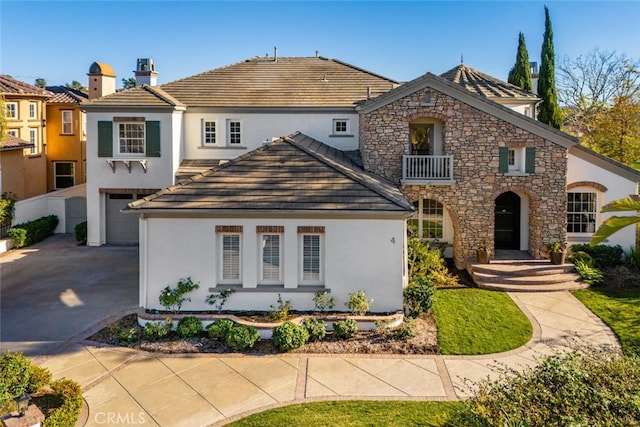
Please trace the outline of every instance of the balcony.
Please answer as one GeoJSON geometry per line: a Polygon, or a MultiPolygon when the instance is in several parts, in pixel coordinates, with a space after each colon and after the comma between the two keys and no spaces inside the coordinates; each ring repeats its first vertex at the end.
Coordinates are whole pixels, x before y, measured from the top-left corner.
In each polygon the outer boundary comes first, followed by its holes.
{"type": "Polygon", "coordinates": [[[455,184],[453,177],[453,155],[403,155],[401,185],[451,185],[455,184]]]}

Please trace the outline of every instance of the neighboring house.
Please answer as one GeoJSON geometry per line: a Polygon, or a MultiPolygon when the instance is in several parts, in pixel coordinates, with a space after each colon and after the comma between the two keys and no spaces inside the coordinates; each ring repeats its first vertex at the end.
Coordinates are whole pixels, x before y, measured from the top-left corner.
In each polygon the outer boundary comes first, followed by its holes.
{"type": "Polygon", "coordinates": [[[57,190],[81,184],[86,182],[86,137],[85,114],[80,108],[79,103],[88,100],[88,95],[81,91],[63,86],[53,86],[45,88],[53,94],[46,102],[47,124],[46,130],[47,138],[47,191],[57,190]]]}
{"type": "Polygon", "coordinates": [[[211,310],[204,300],[209,293],[232,288],[236,291],[224,308],[235,310],[264,310],[277,303],[278,294],[299,310],[314,310],[314,292],[326,290],[337,299],[336,309],[344,310],[350,293],[362,290],[374,301],[372,308],[378,312],[394,312],[402,309],[402,291],[406,278],[406,260],[402,254],[406,243],[406,217],[414,211],[397,187],[364,171],[342,152],[300,133],[296,133],[264,145],[192,179],[130,204],[129,212],[141,218],[140,239],[141,260],[140,271],[140,305],[150,309],[162,309],[157,297],[165,286],[174,286],[177,279],[188,276],[201,283],[201,288],[190,295],[189,310],[211,310]]]}
{"type": "MultiPolygon", "coordinates": [[[[480,244],[499,249],[525,250],[538,259],[549,241],[586,242],[605,216],[598,211],[607,202],[635,193],[640,173],[578,145],[578,140],[533,119],[538,98],[516,87],[461,65],[439,76],[429,73],[403,85],[338,61],[316,58],[257,58],[159,86],[146,85],[82,103],[87,112],[89,244],[140,242],[140,306],[157,309],[160,290],[187,275],[204,286],[186,309],[204,310],[204,294],[231,286],[240,292],[229,300],[229,308],[270,309],[278,292],[286,292],[297,309],[309,308],[311,291],[327,288],[343,302],[352,290],[363,289],[375,300],[373,311],[401,310],[402,286],[406,281],[405,216],[411,216],[406,226],[424,239],[445,243],[446,253],[461,269],[468,264],[480,244]],[[321,253],[319,279],[305,283],[305,237],[308,233],[311,252],[321,253]],[[371,194],[362,199],[365,186],[371,194]]],[[[634,246],[634,236],[618,233],[607,243],[634,246]]]]}
{"type": "Polygon", "coordinates": [[[22,82],[5,75],[0,75],[0,93],[5,99],[5,116],[7,120],[7,133],[4,141],[0,142],[2,149],[2,182],[1,192],[11,192],[20,200],[43,194],[47,192],[46,177],[46,159],[45,155],[46,139],[45,129],[46,121],[45,99],[52,95],[42,88],[22,82]],[[12,152],[9,156],[7,149],[12,152]],[[10,161],[4,157],[11,157],[10,161]]]}

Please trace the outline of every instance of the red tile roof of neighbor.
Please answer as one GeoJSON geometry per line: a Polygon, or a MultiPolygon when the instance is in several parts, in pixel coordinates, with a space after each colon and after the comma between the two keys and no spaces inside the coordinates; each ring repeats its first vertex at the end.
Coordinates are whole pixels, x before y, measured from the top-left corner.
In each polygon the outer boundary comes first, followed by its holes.
{"type": "Polygon", "coordinates": [[[30,148],[35,145],[12,135],[8,135],[0,141],[0,151],[6,151],[20,149],[30,148]]]}
{"type": "Polygon", "coordinates": [[[0,93],[6,95],[28,95],[42,97],[47,97],[51,95],[51,93],[40,87],[17,80],[7,75],[0,75],[0,93]]]}

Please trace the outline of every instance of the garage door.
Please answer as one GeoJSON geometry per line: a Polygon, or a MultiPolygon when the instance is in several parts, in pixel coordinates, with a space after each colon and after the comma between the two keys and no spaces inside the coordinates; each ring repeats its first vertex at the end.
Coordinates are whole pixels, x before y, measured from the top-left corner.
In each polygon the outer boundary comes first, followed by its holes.
{"type": "Polygon", "coordinates": [[[126,208],[128,203],[132,202],[136,196],[132,194],[109,194],[107,198],[106,209],[106,239],[108,244],[123,245],[133,245],[138,244],[139,239],[138,230],[138,217],[134,214],[124,214],[119,210],[126,208]]]}

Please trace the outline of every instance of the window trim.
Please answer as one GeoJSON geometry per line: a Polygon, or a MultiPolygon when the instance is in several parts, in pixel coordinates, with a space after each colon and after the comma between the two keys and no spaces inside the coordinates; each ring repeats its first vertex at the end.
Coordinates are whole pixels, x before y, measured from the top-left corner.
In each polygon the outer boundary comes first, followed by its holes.
{"type": "Polygon", "coordinates": [[[75,186],[75,162],[69,161],[54,161],[53,163],[54,183],[54,189],[58,190],[59,189],[67,188],[75,186]],[[57,172],[57,165],[60,164],[70,164],[71,166],[71,175],[58,175],[57,172]],[[72,181],[72,182],[71,186],[67,187],[60,187],[57,185],[57,181],[58,177],[71,177],[72,181]]]}
{"type": "Polygon", "coordinates": [[[204,147],[215,146],[217,143],[217,133],[218,129],[217,120],[212,120],[202,119],[202,134],[201,145],[204,147]],[[213,135],[213,142],[207,142],[207,136],[212,133],[213,135]],[[213,124],[213,131],[207,131],[207,124],[213,124]]]}
{"type": "Polygon", "coordinates": [[[123,156],[138,156],[142,157],[146,156],[146,123],[143,121],[117,121],[117,131],[115,134],[118,155],[123,156]],[[129,137],[127,139],[126,135],[123,139],[137,140],[141,142],[139,144],[142,148],[142,152],[123,152],[121,142],[121,132],[122,126],[125,126],[130,125],[140,126],[142,130],[142,136],[137,138],[129,137]]]}
{"type": "Polygon", "coordinates": [[[584,190],[568,191],[567,194],[567,234],[575,236],[580,235],[590,235],[594,234],[597,228],[596,225],[599,224],[599,213],[600,209],[599,202],[602,198],[599,192],[594,189],[582,189],[584,190]],[[570,210],[569,206],[570,203],[579,204],[585,204],[593,203],[593,211],[582,211],[570,210]],[[584,202],[582,201],[570,200],[571,194],[586,194],[593,195],[594,199],[593,201],[588,201],[584,202]],[[568,219],[572,216],[580,216],[587,215],[588,218],[593,215],[593,222],[589,221],[571,221],[568,219]],[[585,227],[586,231],[569,231],[570,226],[581,227],[583,224],[585,227]]]}
{"type": "Polygon", "coordinates": [[[258,250],[259,270],[258,285],[281,285],[284,283],[283,276],[284,270],[283,266],[284,262],[284,232],[259,232],[257,241],[258,245],[258,250]],[[265,237],[269,236],[278,236],[278,258],[279,262],[278,271],[278,279],[265,278],[265,265],[264,261],[265,237]]]}
{"type": "Polygon", "coordinates": [[[61,110],[61,134],[66,135],[72,135],[73,133],[73,110],[61,110]],[[65,120],[65,116],[66,114],[70,115],[69,120],[65,120]],[[68,125],[69,127],[68,131],[65,131],[65,125],[68,125]]]}
{"type": "Polygon", "coordinates": [[[444,205],[436,199],[420,198],[412,203],[418,203],[418,208],[416,213],[407,220],[416,220],[418,224],[417,237],[425,241],[447,241],[446,229],[447,231],[447,224],[444,205]],[[441,237],[423,237],[424,230],[423,229],[425,201],[431,201],[435,203],[440,206],[442,212],[441,213],[442,222],[441,225],[441,237]]]}
{"type": "Polygon", "coordinates": [[[38,129],[36,128],[29,128],[29,143],[34,145],[33,146],[29,148],[30,152],[29,154],[31,155],[35,155],[39,153],[39,144],[38,129]]]}
{"type": "Polygon", "coordinates": [[[316,232],[299,232],[298,238],[299,252],[299,266],[298,270],[299,278],[298,282],[300,286],[310,285],[315,286],[324,286],[325,274],[324,262],[325,262],[324,250],[325,246],[324,241],[324,233],[316,232]],[[304,242],[306,236],[318,236],[318,279],[305,279],[305,265],[304,242]]]}
{"type": "Polygon", "coordinates": [[[334,118],[332,121],[332,135],[337,136],[341,136],[350,135],[350,120],[346,118],[334,118]],[[337,127],[339,123],[344,123],[344,130],[338,130],[337,127]]]}
{"type": "Polygon", "coordinates": [[[233,147],[242,146],[242,120],[238,119],[227,119],[226,124],[226,128],[227,146],[233,147]],[[239,129],[237,132],[232,130],[232,126],[237,123],[239,129]],[[238,142],[232,142],[232,137],[236,135],[238,136],[238,142]]]}
{"type": "Polygon", "coordinates": [[[29,119],[33,119],[37,120],[38,118],[37,103],[35,102],[29,102],[29,119]]]}
{"type": "Polygon", "coordinates": [[[223,232],[218,232],[219,240],[218,244],[219,252],[219,257],[218,261],[219,265],[219,271],[218,284],[224,284],[235,285],[242,284],[242,272],[243,274],[242,265],[243,252],[242,231],[225,231],[223,232]],[[226,236],[234,236],[238,238],[238,266],[237,277],[225,278],[225,266],[224,268],[225,256],[224,241],[226,236]]]}
{"type": "Polygon", "coordinates": [[[6,101],[5,104],[5,117],[6,119],[19,120],[19,106],[18,102],[12,101],[6,101]],[[13,114],[9,115],[9,111],[12,111],[13,114]],[[12,107],[14,108],[9,108],[12,107]]]}
{"type": "Polygon", "coordinates": [[[13,136],[17,138],[19,137],[19,129],[7,129],[7,135],[13,136]]]}

